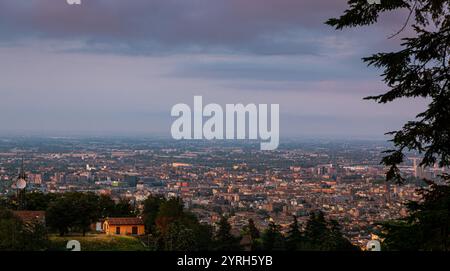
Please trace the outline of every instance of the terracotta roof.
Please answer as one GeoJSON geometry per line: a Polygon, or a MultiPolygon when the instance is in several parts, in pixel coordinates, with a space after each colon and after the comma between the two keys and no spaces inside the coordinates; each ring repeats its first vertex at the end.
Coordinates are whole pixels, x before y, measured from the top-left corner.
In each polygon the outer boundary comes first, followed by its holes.
{"type": "Polygon", "coordinates": [[[35,220],[41,221],[45,221],[45,211],[13,211],[14,215],[18,217],[23,221],[26,222],[32,222],[35,220]]]}
{"type": "Polygon", "coordinates": [[[109,218],[105,220],[106,223],[107,221],[109,225],[144,225],[142,218],[136,217],[115,217],[113,218],[109,218]]]}

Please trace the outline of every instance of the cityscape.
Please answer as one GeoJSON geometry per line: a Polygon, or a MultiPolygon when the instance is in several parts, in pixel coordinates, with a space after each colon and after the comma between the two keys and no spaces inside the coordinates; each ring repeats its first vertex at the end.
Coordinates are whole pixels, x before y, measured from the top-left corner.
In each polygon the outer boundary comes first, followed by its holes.
{"type": "MultiPolygon", "coordinates": [[[[380,260],[365,251],[450,251],[450,0],[213,0],[70,0],[0,1],[0,251],[131,251],[136,260],[96,261],[101,264],[141,262],[140,252],[151,252],[153,261],[179,267],[218,267],[220,254],[231,267],[257,267],[270,269],[279,262],[297,265],[297,252],[324,252],[360,269],[380,260]],[[362,256],[363,265],[330,251],[362,256]]],[[[309,260],[337,266],[332,258],[314,259],[309,260]]],[[[415,263],[408,255],[405,262],[415,263]]]]}
{"type": "Polygon", "coordinates": [[[251,217],[259,229],[265,229],[270,221],[274,221],[281,226],[281,231],[286,232],[294,214],[301,225],[305,223],[310,213],[315,210],[320,210],[341,224],[343,233],[354,245],[364,249],[368,241],[376,238],[377,223],[407,216],[406,202],[420,200],[416,189],[424,185],[422,178],[434,179],[441,174],[450,172],[437,167],[424,169],[416,163],[417,157],[410,153],[408,161],[400,168],[407,178],[403,186],[385,182],[385,169],[379,162],[389,145],[384,141],[306,140],[285,140],[277,151],[260,151],[257,142],[241,141],[178,141],[161,138],[146,139],[140,138],[25,138],[1,138],[0,143],[0,197],[16,193],[11,187],[23,168],[28,183],[26,192],[61,193],[72,191],[92,192],[101,195],[107,195],[117,202],[125,200],[142,211],[144,200],[150,195],[158,195],[168,198],[182,198],[185,208],[195,214],[200,222],[215,226],[223,214],[227,215],[233,231],[237,236],[251,217]]]}

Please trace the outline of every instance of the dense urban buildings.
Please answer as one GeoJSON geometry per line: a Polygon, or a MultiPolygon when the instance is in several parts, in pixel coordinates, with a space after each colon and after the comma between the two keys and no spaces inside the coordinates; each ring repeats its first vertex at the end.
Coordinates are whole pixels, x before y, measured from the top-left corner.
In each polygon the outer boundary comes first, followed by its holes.
{"type": "Polygon", "coordinates": [[[234,231],[238,233],[251,217],[259,228],[265,228],[272,219],[286,231],[292,220],[292,215],[296,215],[300,222],[305,222],[311,211],[322,210],[327,216],[336,220],[342,225],[344,234],[356,245],[364,247],[376,232],[378,222],[401,217],[407,215],[406,202],[419,199],[416,189],[422,184],[421,178],[433,179],[446,170],[437,167],[424,169],[418,165],[417,155],[410,153],[408,161],[400,168],[408,179],[404,185],[387,184],[384,180],[385,168],[379,164],[383,152],[388,146],[384,141],[365,141],[285,140],[277,151],[260,151],[257,142],[195,141],[177,141],[164,139],[108,138],[1,138],[0,143],[0,193],[4,196],[15,192],[10,188],[20,172],[22,160],[28,183],[27,192],[38,191],[49,193],[73,191],[87,191],[109,195],[117,201],[125,199],[138,208],[142,208],[142,202],[150,195],[162,195],[168,198],[175,197],[182,198],[186,208],[197,215],[200,221],[214,225],[223,214],[227,214],[234,231]]]}

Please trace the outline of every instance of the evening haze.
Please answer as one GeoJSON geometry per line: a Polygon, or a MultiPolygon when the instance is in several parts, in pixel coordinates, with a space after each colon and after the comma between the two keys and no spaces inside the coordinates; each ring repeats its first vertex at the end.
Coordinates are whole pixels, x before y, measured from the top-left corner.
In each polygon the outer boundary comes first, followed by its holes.
{"type": "Polygon", "coordinates": [[[397,49],[399,37],[389,40],[388,36],[403,27],[404,17],[387,15],[378,25],[359,29],[336,31],[323,24],[328,18],[341,15],[346,6],[346,0],[151,0],[85,0],[82,5],[67,5],[65,0],[0,0],[0,134],[110,134],[169,135],[172,122],[170,111],[173,105],[179,103],[192,104],[194,95],[202,95],[206,103],[280,103],[280,136],[313,136],[381,138],[385,132],[395,129],[424,109],[426,101],[418,100],[381,105],[361,99],[366,96],[383,93],[386,89],[377,70],[366,67],[361,58],[377,52],[397,49]]]}

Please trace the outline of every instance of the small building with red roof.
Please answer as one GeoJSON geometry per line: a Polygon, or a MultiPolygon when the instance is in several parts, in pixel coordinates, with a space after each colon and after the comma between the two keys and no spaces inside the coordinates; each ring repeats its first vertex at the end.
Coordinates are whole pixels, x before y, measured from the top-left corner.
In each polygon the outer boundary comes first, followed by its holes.
{"type": "Polygon", "coordinates": [[[107,218],[103,223],[103,230],[106,234],[113,235],[141,235],[145,234],[145,227],[143,219],[140,217],[113,217],[111,218],[107,218]]]}

